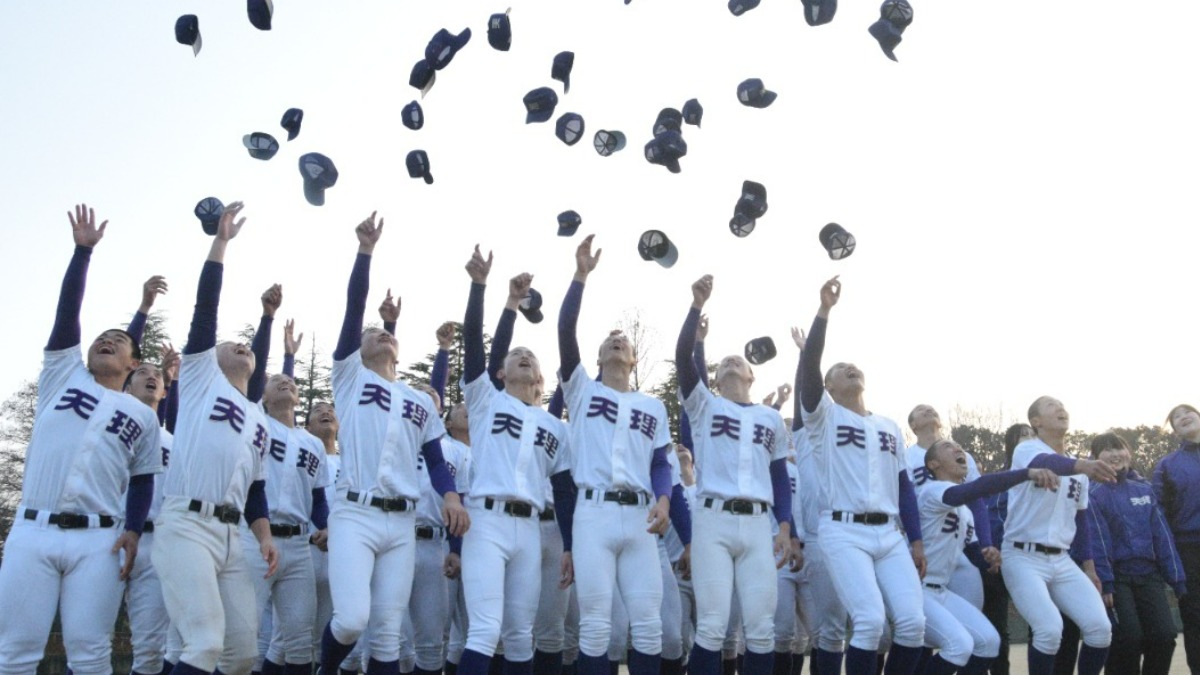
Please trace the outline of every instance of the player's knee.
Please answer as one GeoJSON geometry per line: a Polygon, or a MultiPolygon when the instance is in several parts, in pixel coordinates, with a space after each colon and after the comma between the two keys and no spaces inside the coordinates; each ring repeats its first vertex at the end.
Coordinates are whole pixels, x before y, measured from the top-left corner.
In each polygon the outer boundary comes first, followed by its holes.
{"type": "Polygon", "coordinates": [[[944,660],[952,664],[960,667],[965,665],[972,654],[974,647],[974,640],[968,632],[960,627],[958,630],[947,630],[942,637],[942,644],[938,645],[940,649],[939,653],[944,660]]]}
{"type": "Polygon", "coordinates": [[[1048,612],[1037,620],[1037,624],[1031,626],[1033,633],[1033,647],[1043,654],[1057,654],[1061,644],[1061,637],[1063,626],[1061,615],[1057,611],[1048,612]]]}
{"type": "Polygon", "coordinates": [[[333,635],[341,644],[349,644],[357,641],[366,629],[369,620],[370,612],[370,607],[365,605],[361,607],[348,607],[343,610],[335,609],[330,625],[333,635]]]}
{"type": "MultiPolygon", "coordinates": [[[[892,639],[894,643],[907,647],[919,647],[923,645],[925,630],[925,616],[920,606],[905,608],[897,608],[892,625],[892,639]]],[[[968,655],[970,650],[970,641],[968,641],[968,655]]]]}
{"type": "Polygon", "coordinates": [[[859,611],[852,614],[853,637],[852,642],[857,648],[873,651],[877,649],[883,637],[885,628],[885,617],[883,612],[867,611],[859,611]]]}
{"type": "Polygon", "coordinates": [[[1092,647],[1101,648],[1109,647],[1112,641],[1112,627],[1105,613],[1096,618],[1091,618],[1087,621],[1079,624],[1081,638],[1085,644],[1092,647]]]}
{"type": "Polygon", "coordinates": [[[985,658],[996,658],[999,654],[1001,643],[1001,639],[999,633],[989,625],[989,630],[977,638],[973,655],[985,658]]]}

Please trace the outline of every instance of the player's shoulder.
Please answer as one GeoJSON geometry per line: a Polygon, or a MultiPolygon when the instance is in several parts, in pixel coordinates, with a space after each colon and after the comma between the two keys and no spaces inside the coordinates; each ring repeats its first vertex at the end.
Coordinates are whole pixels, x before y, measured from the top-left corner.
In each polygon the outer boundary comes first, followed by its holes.
{"type": "Polygon", "coordinates": [[[1048,453],[1054,453],[1055,451],[1041,439],[1033,438],[1021,442],[1015,448],[1013,454],[1012,466],[1015,468],[1023,468],[1027,466],[1031,460],[1041,454],[1048,453]]]}
{"type": "Polygon", "coordinates": [[[83,355],[81,344],[76,344],[62,349],[54,350],[43,350],[43,370],[61,370],[79,368],[86,370],[86,367],[83,362],[83,355]]]}

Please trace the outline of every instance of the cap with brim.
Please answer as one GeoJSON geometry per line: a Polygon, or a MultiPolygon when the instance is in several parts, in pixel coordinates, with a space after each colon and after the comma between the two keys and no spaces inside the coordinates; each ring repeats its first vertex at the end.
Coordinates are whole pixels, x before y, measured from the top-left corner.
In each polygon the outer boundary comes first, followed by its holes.
{"type": "Polygon", "coordinates": [[[908,0],[885,0],[880,9],[881,19],[889,21],[901,32],[911,24],[913,19],[913,9],[908,0]]]}
{"type": "Polygon", "coordinates": [[[192,46],[194,56],[198,54],[202,46],[202,40],[198,25],[198,17],[192,13],[178,17],[175,26],[175,36],[177,41],[181,44],[192,46]]]}
{"type": "Polygon", "coordinates": [[[826,24],[832,21],[836,13],[837,7],[837,0],[802,0],[804,7],[804,14],[806,22],[811,26],[817,26],[826,24]]]}
{"type": "Polygon", "coordinates": [[[273,13],[273,4],[272,0],[247,0],[247,11],[249,19],[253,26],[260,30],[265,31],[271,30],[273,13]]]}
{"type": "Polygon", "coordinates": [[[556,123],[556,136],[564,143],[569,146],[573,145],[581,139],[584,133],[585,124],[583,117],[575,113],[568,112],[559,117],[556,123]]]}
{"type": "Polygon", "coordinates": [[[664,108],[658,113],[652,134],[656,136],[667,131],[682,132],[683,115],[679,110],[672,108],[664,108]]]}
{"type": "Polygon", "coordinates": [[[210,236],[214,236],[217,231],[220,219],[224,211],[224,205],[217,197],[206,197],[198,202],[194,209],[194,214],[201,222],[203,231],[210,236]]]}
{"type": "Polygon", "coordinates": [[[322,206],[325,202],[325,190],[335,185],[338,178],[338,172],[332,161],[325,155],[313,152],[302,155],[299,160],[299,169],[304,181],[304,193],[308,202],[315,206],[322,206]]]}
{"type": "Polygon", "coordinates": [[[570,84],[570,76],[573,66],[575,56],[573,52],[569,51],[564,51],[557,54],[553,59],[551,75],[552,79],[562,81],[564,85],[564,94],[569,92],[570,84]]]}
{"type": "Polygon", "coordinates": [[[682,108],[682,116],[685,123],[700,127],[704,110],[698,100],[694,98],[687,101],[682,108]]]}
{"type": "Polygon", "coordinates": [[[541,294],[534,289],[530,288],[525,296],[518,305],[518,310],[524,315],[526,319],[532,323],[540,323],[544,318],[541,308],[543,304],[543,299],[541,294]]]}
{"type": "Polygon", "coordinates": [[[744,212],[735,209],[734,215],[729,222],[730,231],[737,237],[742,238],[749,236],[754,230],[756,226],[756,220],[752,217],[744,212]]]}
{"type": "Polygon", "coordinates": [[[894,53],[895,48],[899,45],[902,40],[902,31],[891,22],[883,19],[874,22],[869,28],[869,33],[876,39],[885,55],[890,59],[897,62],[898,60],[894,53]]]}
{"type": "Polygon", "coordinates": [[[528,92],[523,99],[527,113],[526,118],[526,123],[540,123],[548,121],[554,115],[554,110],[558,102],[557,94],[550,87],[541,87],[528,92]]]}
{"type": "Polygon", "coordinates": [[[456,36],[443,28],[437,32],[427,45],[425,52],[425,60],[434,70],[441,70],[450,64],[455,56],[469,41],[472,35],[470,28],[466,28],[456,36]]]}
{"type": "Polygon", "coordinates": [[[853,235],[836,223],[828,223],[819,233],[819,239],[822,245],[827,251],[831,259],[836,260],[846,258],[854,252],[856,245],[856,241],[853,235]]]}
{"type": "Polygon", "coordinates": [[[729,0],[728,6],[729,11],[735,16],[740,16],[747,11],[754,9],[759,6],[761,0],[729,0]]]}
{"type": "Polygon", "coordinates": [[[276,154],[279,148],[279,144],[275,138],[269,134],[264,132],[255,132],[243,136],[243,144],[247,149],[251,157],[260,160],[269,160],[276,154]]]}
{"type": "Polygon", "coordinates": [[[621,131],[598,130],[595,135],[593,142],[594,147],[598,154],[605,157],[621,150],[626,146],[626,137],[621,131]]]}
{"type": "Polygon", "coordinates": [[[570,237],[574,235],[582,223],[582,218],[575,210],[569,210],[561,213],[557,216],[558,228],[558,236],[570,237]]]}
{"type": "Polygon", "coordinates": [[[401,116],[403,125],[412,130],[418,130],[422,128],[424,122],[423,111],[418,101],[413,100],[403,108],[401,116]]]}
{"type": "Polygon", "coordinates": [[[512,36],[511,23],[508,12],[492,14],[488,23],[488,40],[490,45],[495,49],[501,51],[508,51],[511,47],[512,36]]]}
{"type": "Polygon", "coordinates": [[[421,59],[415,63],[411,71],[410,76],[409,85],[421,91],[422,97],[424,97],[436,82],[436,71],[429,65],[425,59],[421,59]]]}
{"type": "Polygon", "coordinates": [[[300,132],[303,119],[303,110],[296,108],[289,108],[284,114],[281,120],[281,127],[288,131],[288,141],[293,140],[300,132]]]}
{"type": "Polygon", "coordinates": [[[747,361],[753,365],[760,365],[774,358],[777,354],[776,347],[771,337],[766,336],[750,340],[745,346],[744,353],[747,361]]]}
{"type": "Polygon", "coordinates": [[[776,98],[777,94],[766,89],[761,79],[757,78],[753,78],[743,81],[738,88],[738,100],[744,105],[757,108],[765,108],[772,104],[776,98]]]}
{"type": "Polygon", "coordinates": [[[426,184],[432,184],[434,180],[431,174],[430,162],[427,153],[422,150],[414,150],[409,152],[406,158],[406,164],[409,175],[413,178],[423,178],[426,184]]]}
{"type": "Polygon", "coordinates": [[[644,260],[656,262],[666,268],[672,267],[678,259],[678,251],[666,234],[658,230],[647,230],[639,237],[638,248],[639,254],[644,260]]]}
{"type": "Polygon", "coordinates": [[[679,159],[687,154],[687,146],[680,133],[675,131],[665,131],[647,143],[644,149],[646,159],[653,164],[658,164],[666,167],[673,173],[680,173],[681,169],[679,159]]]}
{"type": "Polygon", "coordinates": [[[755,219],[762,217],[767,211],[768,207],[765,187],[761,184],[748,180],[743,183],[741,196],[737,205],[737,209],[755,219]]]}

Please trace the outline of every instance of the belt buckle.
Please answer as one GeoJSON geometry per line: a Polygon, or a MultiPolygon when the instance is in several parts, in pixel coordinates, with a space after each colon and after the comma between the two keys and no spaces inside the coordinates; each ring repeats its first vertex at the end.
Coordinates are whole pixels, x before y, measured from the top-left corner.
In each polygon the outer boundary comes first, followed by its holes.
{"type": "Polygon", "coordinates": [[[88,516],[83,514],[61,513],[57,515],[58,522],[57,524],[60,529],[83,529],[88,527],[88,516]]]}
{"type": "Polygon", "coordinates": [[[214,508],[213,514],[218,520],[220,522],[227,524],[237,524],[240,514],[224,505],[220,505],[214,508]]]}
{"type": "Polygon", "coordinates": [[[532,506],[527,504],[515,502],[506,502],[504,510],[511,516],[530,518],[532,514],[532,506]]]}
{"type": "Polygon", "coordinates": [[[637,505],[639,500],[638,499],[637,494],[631,491],[623,490],[616,491],[617,500],[616,500],[619,505],[637,505]]]}
{"type": "Polygon", "coordinates": [[[736,515],[753,515],[754,508],[752,504],[743,500],[732,500],[726,504],[728,504],[730,512],[736,515]]]}
{"type": "Polygon", "coordinates": [[[389,512],[404,512],[408,510],[408,504],[406,499],[402,498],[391,498],[389,499],[384,499],[382,509],[389,512]]]}

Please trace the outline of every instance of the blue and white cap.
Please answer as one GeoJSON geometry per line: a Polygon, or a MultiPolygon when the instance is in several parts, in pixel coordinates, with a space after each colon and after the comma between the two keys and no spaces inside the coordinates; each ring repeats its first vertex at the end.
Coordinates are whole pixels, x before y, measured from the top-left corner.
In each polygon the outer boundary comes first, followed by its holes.
{"type": "Polygon", "coordinates": [[[299,134],[304,115],[303,110],[296,108],[289,108],[284,114],[281,120],[281,127],[288,131],[288,141],[292,140],[299,134]]]}
{"type": "Polygon", "coordinates": [[[547,122],[553,115],[558,102],[557,94],[550,87],[541,87],[528,92],[523,99],[527,113],[526,118],[526,123],[540,122],[547,122]]]}
{"type": "Polygon", "coordinates": [[[456,36],[444,28],[437,32],[427,45],[425,52],[425,59],[429,66],[436,70],[440,70],[446,67],[452,61],[454,57],[469,41],[472,34],[470,28],[466,28],[456,36]]]}
{"type": "Polygon", "coordinates": [[[323,154],[313,152],[301,156],[299,160],[299,169],[304,181],[304,193],[308,202],[315,206],[322,206],[325,202],[325,190],[335,185],[338,178],[338,172],[332,161],[323,154]]]}
{"type": "Polygon", "coordinates": [[[215,236],[217,231],[220,219],[224,211],[224,205],[217,197],[206,197],[198,202],[194,209],[194,214],[201,222],[203,231],[210,236],[215,236]]]}
{"type": "Polygon", "coordinates": [[[760,78],[752,78],[746,80],[739,84],[737,92],[738,99],[744,106],[759,108],[766,108],[774,102],[777,96],[776,92],[768,91],[760,78]]]}
{"type": "Polygon", "coordinates": [[[175,36],[177,41],[181,44],[192,46],[194,56],[198,54],[202,46],[202,40],[198,25],[198,17],[193,14],[187,14],[179,17],[176,22],[175,27],[175,36]]]}
{"type": "Polygon", "coordinates": [[[568,112],[559,117],[556,123],[556,136],[564,143],[569,146],[573,145],[581,139],[584,133],[585,124],[583,117],[573,112],[568,112]]]}
{"type": "Polygon", "coordinates": [[[409,152],[406,158],[406,167],[411,178],[423,178],[426,184],[432,184],[434,180],[430,172],[430,162],[427,153],[423,150],[414,150],[409,152]]]}
{"type": "Polygon", "coordinates": [[[255,132],[243,136],[243,144],[247,149],[251,157],[260,160],[269,160],[276,154],[279,148],[279,144],[275,138],[269,134],[264,132],[255,132]]]}
{"type": "Polygon", "coordinates": [[[663,231],[656,230],[647,230],[639,237],[638,248],[639,254],[644,260],[656,262],[665,268],[673,267],[678,258],[678,252],[675,246],[663,231]]]}
{"type": "Polygon", "coordinates": [[[488,40],[490,45],[495,49],[501,51],[507,51],[511,48],[512,36],[511,22],[509,16],[509,9],[502,13],[495,13],[490,16],[488,24],[488,40]]]}
{"type": "Polygon", "coordinates": [[[424,122],[423,111],[418,101],[413,100],[403,108],[401,115],[402,121],[405,127],[414,130],[418,130],[422,128],[424,122]]]}

